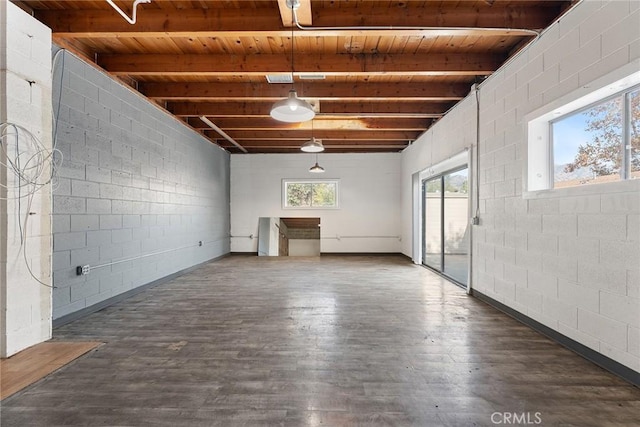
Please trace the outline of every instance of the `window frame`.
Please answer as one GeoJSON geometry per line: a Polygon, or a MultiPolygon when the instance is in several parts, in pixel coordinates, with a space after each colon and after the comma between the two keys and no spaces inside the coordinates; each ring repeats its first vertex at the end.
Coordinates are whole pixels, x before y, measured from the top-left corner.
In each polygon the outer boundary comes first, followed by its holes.
{"type": "Polygon", "coordinates": [[[553,148],[551,134],[551,122],[558,119],[577,113],[581,110],[597,104],[625,92],[632,92],[640,83],[640,71],[638,71],[638,61],[633,61],[589,83],[583,84],[572,92],[568,93],[529,113],[524,116],[526,146],[522,182],[523,186],[522,193],[523,198],[533,198],[562,197],[578,195],[600,194],[604,191],[610,192],[627,191],[631,188],[640,187],[640,179],[622,179],[610,182],[554,188],[553,175],[553,148]]]}
{"type": "Polygon", "coordinates": [[[281,196],[282,209],[287,210],[331,210],[340,209],[340,179],[325,179],[321,178],[315,179],[304,178],[298,179],[290,178],[282,179],[281,196]],[[325,183],[335,184],[335,205],[331,206],[287,206],[287,188],[288,184],[312,184],[310,185],[325,183]]]}
{"type": "Polygon", "coordinates": [[[630,94],[636,91],[640,91],[640,84],[629,87],[611,95],[604,97],[584,106],[555,117],[549,121],[549,151],[550,189],[568,188],[581,187],[585,185],[593,185],[610,184],[631,179],[631,151],[630,138],[631,136],[629,127],[630,121],[630,94]],[[556,187],[555,174],[555,155],[556,141],[554,140],[553,125],[566,119],[582,113],[600,105],[605,104],[616,99],[621,99],[621,118],[622,124],[620,148],[621,156],[620,169],[618,173],[619,179],[610,182],[600,183],[593,183],[563,187],[556,187]]]}

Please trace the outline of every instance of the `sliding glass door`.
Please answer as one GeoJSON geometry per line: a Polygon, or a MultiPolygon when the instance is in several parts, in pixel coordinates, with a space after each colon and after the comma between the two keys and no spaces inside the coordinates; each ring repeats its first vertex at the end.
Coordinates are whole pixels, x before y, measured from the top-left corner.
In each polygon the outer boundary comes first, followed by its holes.
{"type": "Polygon", "coordinates": [[[459,284],[466,286],[468,279],[469,219],[469,209],[468,204],[469,190],[468,167],[461,168],[423,181],[423,264],[449,277],[459,284]]]}
{"type": "Polygon", "coordinates": [[[423,227],[424,232],[423,249],[423,264],[440,271],[442,270],[442,243],[443,239],[442,232],[442,188],[441,177],[423,181],[424,206],[423,227]]]}

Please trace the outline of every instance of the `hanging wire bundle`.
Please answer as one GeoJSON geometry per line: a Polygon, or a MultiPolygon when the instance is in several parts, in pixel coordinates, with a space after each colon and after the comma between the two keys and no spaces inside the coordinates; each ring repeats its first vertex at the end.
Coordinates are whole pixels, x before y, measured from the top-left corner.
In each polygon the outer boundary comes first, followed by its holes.
{"type": "Polygon", "coordinates": [[[13,185],[0,184],[8,190],[5,199],[19,199],[31,197],[43,187],[49,184],[55,184],[56,178],[56,171],[62,160],[62,153],[55,148],[49,149],[41,142],[39,138],[24,127],[14,123],[1,123],[0,128],[0,151],[2,155],[0,159],[5,159],[6,163],[0,162],[4,166],[16,176],[13,185]]]}
{"type": "Polygon", "coordinates": [[[20,246],[26,266],[31,276],[42,285],[49,287],[54,287],[43,282],[33,273],[27,254],[27,238],[26,234],[34,198],[37,192],[49,185],[55,186],[57,182],[57,171],[62,161],[62,153],[54,147],[50,149],[45,146],[38,137],[23,126],[13,123],[0,123],[0,167],[7,170],[14,177],[1,184],[0,198],[7,200],[15,200],[17,207],[17,220],[20,236],[20,246]]]}
{"type": "Polygon", "coordinates": [[[4,182],[0,181],[0,200],[14,200],[17,206],[16,217],[20,235],[20,247],[26,267],[33,279],[42,285],[51,288],[55,286],[42,282],[33,272],[27,254],[27,234],[29,219],[32,214],[31,209],[35,195],[51,183],[51,192],[57,188],[57,171],[63,162],[63,153],[56,148],[57,142],[58,119],[62,98],[62,84],[64,76],[65,49],[60,49],[55,54],[52,61],[52,79],[55,74],[58,59],[61,58],[59,89],[57,104],[57,109],[52,111],[53,119],[53,134],[52,149],[45,146],[40,139],[28,129],[18,124],[9,122],[0,123],[0,171],[10,173],[14,177],[4,182]],[[23,204],[27,207],[23,211],[23,204]]]}

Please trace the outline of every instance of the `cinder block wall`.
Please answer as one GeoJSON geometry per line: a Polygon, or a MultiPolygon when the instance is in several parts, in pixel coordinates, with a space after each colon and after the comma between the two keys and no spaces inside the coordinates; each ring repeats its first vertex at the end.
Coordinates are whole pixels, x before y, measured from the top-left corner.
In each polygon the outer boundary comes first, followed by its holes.
{"type": "Polygon", "coordinates": [[[65,53],[54,73],[54,103],[57,146],[64,157],[53,199],[53,223],[54,241],[53,264],[55,289],[53,294],[54,320],[176,272],[229,252],[229,155],[136,93],[70,54],[65,53]],[[145,257],[95,270],[95,266],[141,256],[145,257]],[[92,269],[88,275],[76,276],[76,266],[89,265],[92,269]],[[145,256],[162,250],[167,253],[151,256],[145,256]]]}
{"type": "Polygon", "coordinates": [[[484,85],[480,93],[481,119],[480,167],[481,171],[480,205],[485,222],[477,234],[476,262],[477,272],[476,288],[545,325],[633,369],[640,371],[640,236],[637,225],[640,218],[640,195],[638,183],[630,181],[621,186],[602,185],[580,195],[563,193],[528,200],[523,197],[523,170],[526,166],[526,114],[640,58],[640,4],[636,1],[617,1],[583,2],[546,32],[541,39],[484,85]]]}
{"type": "MultiPolygon", "coordinates": [[[[583,1],[548,29],[538,40],[519,53],[517,58],[502,68],[480,86],[480,101],[480,226],[473,226],[473,288],[584,345],[632,369],[640,371],[640,188],[637,181],[629,181],[613,187],[608,185],[594,186],[581,194],[562,192],[529,198],[523,196],[523,178],[526,167],[527,138],[525,115],[597,79],[638,60],[640,56],[640,2],[633,0],[583,1]]],[[[475,100],[472,94],[403,153],[403,252],[410,256],[412,239],[421,238],[411,233],[411,174],[440,162],[461,149],[455,141],[475,141],[475,100]]]]}
{"type": "Polygon", "coordinates": [[[320,227],[313,229],[289,228],[288,229],[288,239],[320,239],[320,227]]]}

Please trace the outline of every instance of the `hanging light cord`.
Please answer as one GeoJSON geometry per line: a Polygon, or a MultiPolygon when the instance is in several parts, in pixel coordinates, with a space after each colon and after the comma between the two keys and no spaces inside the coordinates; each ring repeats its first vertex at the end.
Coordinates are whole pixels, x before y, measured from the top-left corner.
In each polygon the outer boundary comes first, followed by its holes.
{"type": "Polygon", "coordinates": [[[295,90],[294,77],[295,68],[294,67],[294,22],[296,22],[297,21],[295,17],[295,10],[292,3],[291,14],[291,20],[292,18],[291,27],[291,73],[292,83],[291,81],[292,90],[295,90]]]}

